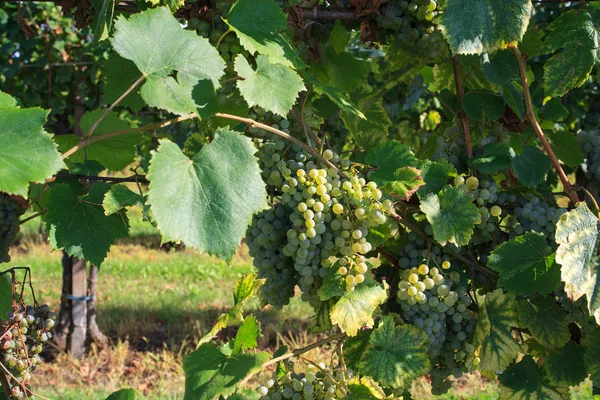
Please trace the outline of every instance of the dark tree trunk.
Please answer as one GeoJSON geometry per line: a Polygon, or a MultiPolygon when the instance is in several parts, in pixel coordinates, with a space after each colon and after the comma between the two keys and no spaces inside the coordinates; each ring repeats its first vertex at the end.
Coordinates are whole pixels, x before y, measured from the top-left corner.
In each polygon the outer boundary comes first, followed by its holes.
{"type": "Polygon", "coordinates": [[[68,347],[68,338],[71,326],[71,302],[67,297],[70,293],[70,289],[72,285],[72,269],[73,259],[64,251],[62,261],[63,271],[62,294],[57,326],[55,327],[54,340],[55,344],[62,350],[66,351],[68,347]]]}
{"type": "Polygon", "coordinates": [[[90,262],[90,269],[88,278],[87,293],[88,298],[87,307],[88,329],[91,340],[103,347],[108,344],[108,339],[101,331],[97,324],[95,307],[97,302],[96,291],[99,268],[90,262]]]}

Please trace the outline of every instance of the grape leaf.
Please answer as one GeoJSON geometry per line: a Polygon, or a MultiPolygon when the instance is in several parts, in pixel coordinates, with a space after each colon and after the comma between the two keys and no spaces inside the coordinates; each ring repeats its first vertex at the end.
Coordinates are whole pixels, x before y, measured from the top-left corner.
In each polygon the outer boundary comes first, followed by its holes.
{"type": "Polygon", "coordinates": [[[430,368],[430,363],[427,349],[425,345],[428,341],[427,334],[415,326],[408,324],[396,326],[393,316],[385,316],[371,334],[368,347],[365,351],[364,357],[359,366],[358,370],[360,374],[371,377],[382,386],[397,389],[407,389],[411,387],[413,381],[420,376],[427,374],[430,368]]]}
{"type": "Polygon", "coordinates": [[[323,333],[329,331],[333,327],[330,316],[331,307],[335,304],[335,300],[331,299],[332,300],[323,301],[319,302],[319,305],[313,310],[315,311],[313,316],[311,319],[311,325],[308,329],[309,333],[323,333]]]}
{"type": "MultiPolygon", "coordinates": [[[[133,162],[136,154],[135,146],[141,141],[141,134],[138,132],[133,132],[122,135],[116,136],[89,144],[84,151],[80,150],[69,156],[68,161],[74,163],[82,163],[86,160],[90,160],[97,161],[111,171],[120,171],[133,162]]],[[[130,128],[128,121],[119,118],[117,113],[110,111],[100,123],[95,130],[92,137],[101,135],[130,128]]],[[[100,117],[105,112],[101,108],[90,112],[86,112],[81,118],[80,125],[82,132],[87,133],[90,128],[100,117]]],[[[55,136],[55,141],[59,144],[59,148],[62,152],[66,152],[71,148],[79,143],[81,139],[75,135],[72,134],[68,135],[55,136]]]]}
{"type": "Polygon", "coordinates": [[[564,386],[574,386],[579,384],[588,376],[584,362],[584,356],[585,348],[581,345],[574,342],[568,342],[564,347],[557,352],[551,352],[545,359],[544,369],[549,381],[555,385],[564,386]]]}
{"type": "Polygon", "coordinates": [[[115,392],[108,396],[106,400],[135,400],[136,398],[136,391],[133,389],[122,389],[116,392],[115,392]]]}
{"type": "Polygon", "coordinates": [[[259,371],[264,363],[271,357],[265,352],[260,352],[253,354],[247,354],[225,355],[214,343],[204,343],[194,352],[184,357],[184,369],[186,377],[184,400],[210,400],[233,393],[243,378],[250,373],[259,371]]]}
{"type": "Polygon", "coordinates": [[[480,223],[480,215],[478,209],[462,190],[456,187],[445,187],[439,195],[432,193],[426,196],[421,202],[420,208],[433,228],[435,240],[444,246],[449,242],[460,246],[468,244],[476,224],[480,223]]]}
{"type": "Polygon", "coordinates": [[[520,51],[529,57],[535,57],[543,54],[542,49],[543,45],[543,41],[544,31],[536,28],[535,24],[530,24],[519,46],[520,51]]]}
{"type": "Polygon", "coordinates": [[[94,10],[93,35],[95,43],[107,39],[112,25],[115,2],[115,0],[91,0],[94,10]]]}
{"type": "MultiPolygon", "coordinates": [[[[105,79],[103,98],[103,102],[107,104],[112,104],[132,86],[141,75],[136,65],[131,61],[123,58],[116,53],[112,53],[104,65],[103,72],[105,79]]],[[[129,108],[134,111],[138,111],[145,105],[144,101],[141,97],[139,87],[137,87],[130,92],[119,104],[129,108]]]]}
{"type": "Polygon", "coordinates": [[[327,51],[320,62],[313,65],[311,70],[316,76],[325,81],[329,81],[340,90],[348,93],[361,86],[366,76],[366,70],[364,66],[365,62],[358,59],[348,52],[337,54],[332,51],[327,51]]]}
{"type": "Polygon", "coordinates": [[[140,94],[148,106],[160,108],[179,115],[185,115],[196,111],[196,104],[192,97],[192,92],[193,88],[190,86],[184,86],[172,77],[168,76],[166,77],[150,75],[141,89],[140,94]]]}
{"type": "Polygon", "coordinates": [[[445,160],[440,160],[433,162],[427,160],[422,163],[421,175],[425,184],[419,188],[418,193],[421,197],[429,193],[438,193],[446,185],[449,176],[457,174],[454,166],[445,160]]]}
{"type": "Polygon", "coordinates": [[[584,156],[581,150],[579,142],[575,134],[567,131],[558,131],[553,133],[551,132],[547,135],[556,156],[565,164],[572,167],[576,167],[584,162],[584,156]]]}
{"type": "Polygon", "coordinates": [[[564,346],[570,340],[571,334],[568,326],[567,315],[551,296],[539,299],[525,300],[519,302],[518,313],[520,326],[529,330],[533,336],[540,345],[554,349],[558,349],[564,346]]]}
{"type": "Polygon", "coordinates": [[[503,86],[508,84],[519,75],[518,65],[514,56],[511,50],[502,50],[488,56],[484,56],[482,64],[484,76],[491,82],[500,86],[503,86]]]}
{"type": "Polygon", "coordinates": [[[265,208],[267,195],[255,154],[256,150],[250,139],[226,128],[219,128],[212,143],[204,147],[191,159],[184,155],[177,145],[165,139],[159,141],[160,145],[157,151],[153,152],[147,176],[150,182],[148,201],[164,241],[172,240],[181,241],[197,249],[222,258],[230,259],[237,249],[253,214],[265,208]]]}
{"type": "Polygon", "coordinates": [[[231,6],[226,22],[238,37],[242,46],[252,54],[258,53],[267,56],[272,63],[281,64],[289,67],[298,66],[303,64],[295,53],[289,41],[283,32],[287,27],[287,17],[275,0],[239,0],[231,6]]]}
{"type": "Polygon", "coordinates": [[[331,31],[329,41],[332,46],[333,50],[338,54],[344,52],[351,38],[351,34],[342,24],[339,20],[336,20],[333,28],[331,31]]]}
{"type": "Polygon", "coordinates": [[[387,288],[377,284],[371,285],[364,282],[358,285],[354,291],[345,293],[331,309],[330,315],[332,324],[337,324],[343,332],[346,332],[350,336],[356,336],[362,326],[372,326],[374,322],[373,319],[373,313],[378,306],[387,300],[387,288]]]}
{"type": "Polygon", "coordinates": [[[419,161],[408,146],[396,140],[390,140],[382,143],[374,147],[369,149],[366,155],[366,162],[370,164],[379,167],[370,178],[379,185],[383,186],[396,180],[395,172],[402,167],[415,167],[419,165],[419,161]]]}
{"type": "Polygon", "coordinates": [[[233,354],[239,354],[244,350],[249,350],[259,346],[257,341],[261,334],[260,324],[252,314],[243,320],[238,330],[235,338],[233,350],[233,354]]]}
{"type": "Polygon", "coordinates": [[[13,107],[17,107],[17,103],[16,99],[8,94],[1,91],[0,92],[0,108],[8,107],[9,108],[13,107]]]}
{"type": "Polygon", "coordinates": [[[240,324],[243,319],[243,308],[247,301],[255,295],[261,285],[261,281],[257,279],[256,274],[248,274],[237,281],[235,286],[234,295],[234,304],[231,309],[219,316],[215,325],[206,335],[202,337],[197,346],[199,346],[210,341],[223,329],[229,326],[240,324]]]}
{"type": "Polygon", "coordinates": [[[475,168],[480,172],[484,174],[497,174],[499,170],[506,168],[511,164],[511,157],[508,145],[500,142],[492,142],[483,146],[483,156],[479,157],[474,157],[469,160],[469,165],[475,168]]]}
{"type": "Polygon", "coordinates": [[[572,89],[579,87],[588,79],[594,65],[598,60],[598,49],[600,45],[600,38],[591,16],[586,10],[580,9],[564,12],[546,28],[547,32],[542,50],[546,53],[554,53],[544,66],[544,83],[545,95],[551,97],[559,97],[564,95],[572,89]]]}
{"type": "Polygon", "coordinates": [[[294,70],[284,65],[271,63],[268,57],[260,54],[256,59],[257,70],[252,69],[248,62],[242,55],[238,55],[235,60],[235,70],[243,80],[238,81],[237,85],[242,95],[250,107],[257,105],[266,110],[285,117],[295,102],[300,91],[306,90],[301,78],[294,70]]]}
{"type": "Polygon", "coordinates": [[[504,114],[505,108],[505,102],[502,96],[494,93],[478,91],[479,92],[470,92],[465,94],[463,98],[463,109],[469,118],[479,121],[486,121],[499,119],[504,114]]]}
{"type": "Polygon", "coordinates": [[[126,215],[114,214],[106,217],[102,204],[105,195],[111,186],[101,181],[92,185],[88,194],[78,195],[69,184],[58,184],[51,189],[47,205],[47,212],[44,218],[49,236],[50,242],[54,250],[63,249],[70,255],[88,260],[96,265],[100,266],[105,258],[112,244],[118,239],[128,235],[128,221],[126,215]]]}
{"type": "Polygon", "coordinates": [[[343,349],[344,359],[348,367],[356,371],[364,359],[367,350],[370,346],[370,337],[373,330],[361,330],[356,336],[348,338],[344,343],[343,349]]]}
{"type": "Polygon", "coordinates": [[[521,121],[523,121],[523,116],[526,112],[524,103],[524,99],[521,86],[514,82],[511,82],[504,86],[502,91],[504,99],[509,106],[521,121]]]}
{"type": "Polygon", "coordinates": [[[568,388],[555,386],[546,381],[539,368],[531,356],[527,354],[521,361],[510,366],[499,376],[500,388],[499,400],[568,400],[570,397],[568,388]]]}
{"type": "Polygon", "coordinates": [[[387,132],[388,128],[392,123],[383,105],[383,100],[381,96],[373,96],[373,94],[363,90],[359,90],[353,93],[352,99],[360,111],[362,116],[346,112],[341,112],[341,117],[350,132],[355,140],[357,146],[370,149],[374,147],[378,144],[387,141],[387,132]]]}
{"type": "Polygon", "coordinates": [[[513,295],[504,294],[502,289],[497,289],[485,295],[485,301],[480,304],[480,312],[476,321],[474,337],[474,345],[479,348],[479,356],[481,360],[480,366],[481,370],[490,372],[495,374],[502,371],[511,363],[515,360],[521,348],[519,344],[512,336],[511,331],[511,327],[518,327],[517,303],[513,295]]]}
{"type": "Polygon", "coordinates": [[[551,99],[544,105],[542,110],[543,112],[544,119],[548,119],[555,122],[561,121],[569,115],[569,111],[564,107],[560,98],[556,97],[551,99]]]}
{"type": "Polygon", "coordinates": [[[491,53],[496,50],[504,48],[509,43],[520,41],[526,31],[532,11],[532,5],[530,0],[505,0],[500,2],[495,0],[446,0],[446,9],[441,17],[439,26],[449,43],[453,54],[479,54],[487,52],[491,53]]]}
{"type": "Polygon", "coordinates": [[[194,87],[192,91],[192,97],[196,106],[196,112],[200,119],[205,119],[213,116],[217,112],[219,111],[219,106],[217,97],[212,82],[209,80],[200,80],[194,87]]]}
{"type": "Polygon", "coordinates": [[[327,96],[341,111],[355,116],[362,119],[366,118],[363,112],[350,100],[346,94],[334,86],[316,78],[315,76],[309,73],[304,73],[303,75],[307,82],[311,84],[315,93],[321,95],[327,96]]]}
{"type": "Polygon", "coordinates": [[[138,205],[143,206],[143,199],[139,194],[132,191],[124,185],[112,185],[109,190],[105,195],[103,201],[103,206],[105,215],[109,216],[127,207],[138,205]]]}
{"type": "Polygon", "coordinates": [[[546,246],[546,236],[540,233],[528,232],[521,236],[518,236],[497,246],[490,254],[488,258],[488,267],[498,272],[499,276],[498,284],[515,294],[524,295],[530,295],[536,292],[544,295],[556,290],[560,284],[560,266],[556,263],[554,254],[548,255],[544,253],[546,246]]]}
{"type": "Polygon", "coordinates": [[[536,147],[535,146],[527,145],[523,149],[522,153],[513,158],[512,164],[516,177],[525,184],[530,187],[534,187],[545,181],[547,172],[551,169],[552,165],[548,156],[536,147]]]}
{"type": "MultiPolygon", "coordinates": [[[[0,177],[0,191],[26,197],[30,182],[43,182],[65,166],[58,152],[56,144],[52,140],[52,136],[44,131],[43,127],[46,121],[49,111],[38,108],[30,108],[24,109],[13,107],[0,107],[0,177]]],[[[5,100],[5,104],[10,104],[10,100],[5,100]]]]}
{"type": "Polygon", "coordinates": [[[395,181],[390,182],[391,193],[403,200],[408,201],[419,188],[425,184],[418,169],[411,167],[401,167],[394,174],[395,181]]]}
{"type": "Polygon", "coordinates": [[[565,284],[565,291],[572,301],[576,301],[586,294],[589,313],[595,317],[596,322],[600,324],[600,285],[598,273],[600,269],[599,259],[596,255],[599,238],[598,219],[588,208],[584,203],[579,203],[576,208],[562,215],[558,221],[555,236],[558,247],[555,260],[561,265],[561,276],[565,284]]]}
{"type": "Polygon", "coordinates": [[[111,41],[114,49],[121,57],[133,61],[141,73],[138,78],[143,77],[147,80],[139,91],[146,103],[159,107],[182,112],[186,103],[182,98],[187,94],[191,102],[191,89],[200,79],[208,79],[212,81],[215,88],[219,88],[219,78],[224,74],[225,64],[219,53],[207,40],[188,30],[184,30],[168,8],[160,7],[132,15],[129,19],[119,16],[115,23],[115,33],[111,41]],[[177,81],[169,76],[173,71],[177,71],[177,81]],[[172,100],[170,95],[177,95],[177,101],[172,100]]]}
{"type": "Polygon", "coordinates": [[[375,400],[386,399],[387,397],[381,386],[371,378],[367,377],[363,377],[359,379],[358,377],[353,377],[348,383],[348,388],[349,394],[343,400],[375,400]]]}
{"type": "Polygon", "coordinates": [[[600,337],[597,333],[593,338],[591,343],[586,350],[584,357],[584,362],[591,379],[596,387],[600,387],[600,337]]]}

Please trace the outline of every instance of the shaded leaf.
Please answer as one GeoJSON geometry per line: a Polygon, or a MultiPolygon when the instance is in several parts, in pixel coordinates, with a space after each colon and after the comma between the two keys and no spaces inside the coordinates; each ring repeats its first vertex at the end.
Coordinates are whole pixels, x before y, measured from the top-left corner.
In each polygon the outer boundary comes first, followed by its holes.
{"type": "Polygon", "coordinates": [[[511,164],[511,157],[508,145],[500,142],[492,142],[483,146],[483,156],[479,157],[474,157],[469,160],[469,165],[475,168],[480,172],[484,174],[497,174],[499,170],[506,168],[511,164]]]}
{"type": "Polygon", "coordinates": [[[555,349],[563,347],[570,339],[571,335],[568,325],[567,316],[564,310],[558,305],[553,297],[547,297],[539,299],[525,300],[519,302],[518,313],[520,326],[529,330],[539,345],[555,349]]]}
{"type": "Polygon", "coordinates": [[[547,155],[534,146],[528,145],[523,148],[523,153],[513,158],[512,163],[515,174],[520,181],[530,187],[534,187],[545,181],[547,172],[551,169],[552,165],[550,160],[547,155]]]}
{"type": "Polygon", "coordinates": [[[557,289],[560,284],[560,266],[556,263],[554,254],[545,255],[546,241],[546,236],[540,233],[528,232],[521,236],[518,236],[497,246],[490,254],[488,258],[488,267],[499,273],[499,285],[516,294],[525,295],[530,295],[536,292],[545,295],[557,289]]]}
{"type": "Polygon", "coordinates": [[[463,109],[469,118],[479,121],[486,121],[499,119],[504,114],[505,108],[505,102],[503,97],[494,93],[488,92],[490,93],[480,92],[470,92],[465,94],[463,98],[463,109]]]}
{"type": "Polygon", "coordinates": [[[566,400],[570,399],[568,387],[555,387],[545,380],[539,368],[531,356],[527,355],[521,361],[510,366],[504,373],[499,376],[500,386],[500,400],[566,400]]]}
{"type": "Polygon", "coordinates": [[[557,352],[551,352],[545,359],[544,369],[549,381],[555,385],[564,386],[575,386],[581,383],[588,375],[584,363],[584,356],[585,348],[581,345],[574,342],[568,342],[564,347],[557,352]]]}

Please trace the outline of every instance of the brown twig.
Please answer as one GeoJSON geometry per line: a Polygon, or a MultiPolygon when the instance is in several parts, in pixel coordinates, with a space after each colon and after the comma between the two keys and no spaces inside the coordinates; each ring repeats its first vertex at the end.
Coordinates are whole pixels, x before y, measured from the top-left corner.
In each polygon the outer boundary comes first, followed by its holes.
{"type": "Polygon", "coordinates": [[[464,90],[461,81],[460,68],[458,56],[454,56],[452,59],[453,63],[454,78],[456,87],[457,94],[458,108],[458,112],[465,138],[467,153],[469,159],[473,157],[473,151],[472,147],[470,131],[467,117],[462,107],[462,103],[464,94],[464,90]]]}
{"type": "Polygon", "coordinates": [[[579,196],[569,181],[553,150],[536,118],[533,104],[528,84],[526,68],[526,58],[516,46],[512,48],[518,64],[523,89],[524,99],[527,111],[526,114],[528,119],[532,125],[546,153],[549,157],[563,185],[565,190],[569,195],[574,204],[580,202],[579,196]]]}

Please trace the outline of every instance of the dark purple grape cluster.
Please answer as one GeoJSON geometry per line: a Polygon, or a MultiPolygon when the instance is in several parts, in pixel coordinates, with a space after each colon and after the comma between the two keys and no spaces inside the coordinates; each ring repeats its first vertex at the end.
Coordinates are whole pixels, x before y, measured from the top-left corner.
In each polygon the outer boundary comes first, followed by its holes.
{"type": "Polygon", "coordinates": [[[39,306],[19,306],[19,311],[10,313],[7,320],[2,322],[0,330],[0,351],[2,355],[0,361],[4,367],[2,372],[6,375],[11,385],[11,395],[14,400],[28,397],[24,389],[31,379],[31,374],[43,361],[40,355],[44,345],[52,336],[51,329],[55,326],[56,316],[46,304],[39,306]]]}
{"type": "Polygon", "coordinates": [[[0,263],[6,262],[10,261],[9,248],[16,238],[20,228],[20,223],[19,219],[25,210],[19,203],[12,198],[6,195],[0,194],[0,263]]]}

